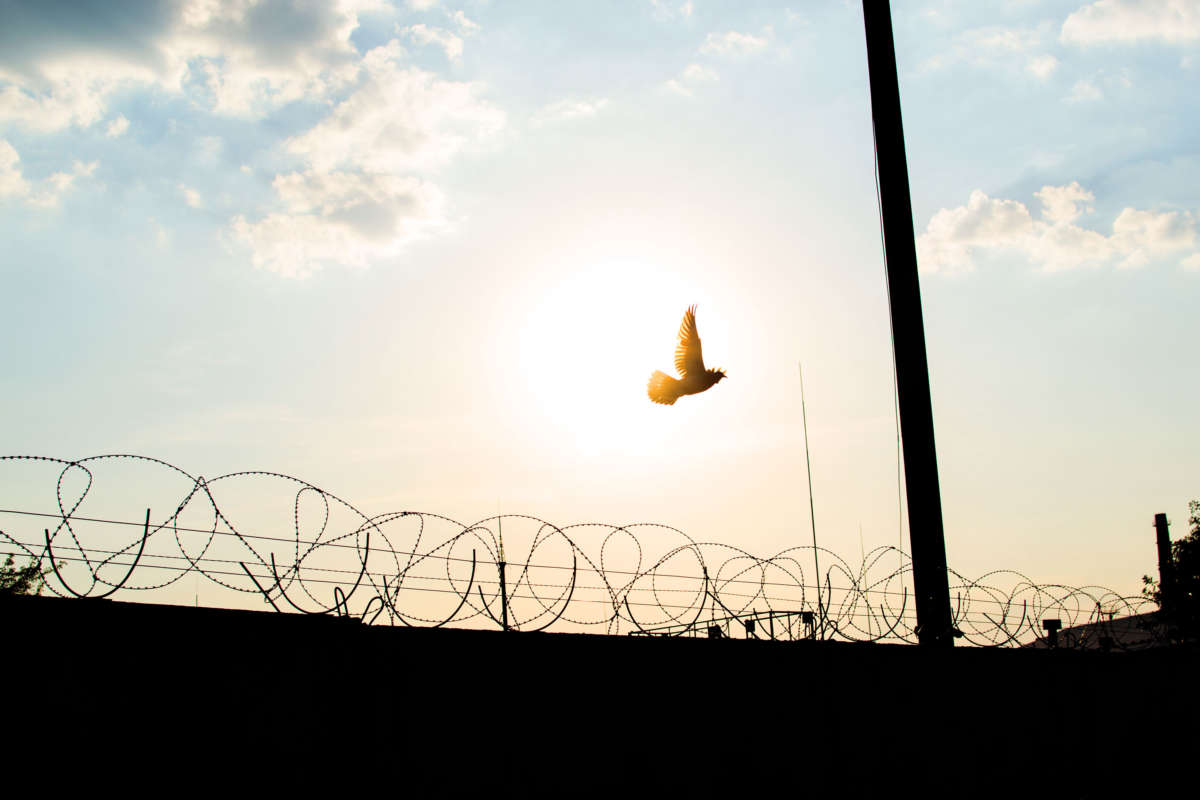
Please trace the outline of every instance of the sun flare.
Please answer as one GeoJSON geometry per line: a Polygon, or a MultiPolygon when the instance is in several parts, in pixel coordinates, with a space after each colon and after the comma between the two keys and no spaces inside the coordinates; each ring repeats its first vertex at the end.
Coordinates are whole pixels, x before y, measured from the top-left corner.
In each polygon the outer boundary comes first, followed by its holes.
{"type": "MultiPolygon", "coordinates": [[[[654,451],[674,426],[667,412],[679,410],[655,406],[646,395],[646,382],[654,369],[671,370],[676,336],[682,313],[693,300],[695,289],[679,276],[653,265],[633,262],[608,262],[575,271],[545,291],[523,325],[519,344],[521,370],[535,424],[551,448],[570,447],[585,456],[636,455],[654,451]]],[[[716,343],[720,327],[714,321],[707,329],[716,343]]]]}

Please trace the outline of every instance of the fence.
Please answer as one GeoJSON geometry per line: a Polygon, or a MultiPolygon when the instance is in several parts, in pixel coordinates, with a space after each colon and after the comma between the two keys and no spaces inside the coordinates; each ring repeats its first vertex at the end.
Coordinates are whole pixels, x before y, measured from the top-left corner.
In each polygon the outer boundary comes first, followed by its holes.
{"type": "MultiPolygon", "coordinates": [[[[555,630],[662,636],[915,642],[909,555],[891,546],[871,550],[855,566],[823,547],[816,550],[825,568],[820,576],[805,572],[815,548],[800,545],[763,558],[726,543],[695,541],[683,531],[664,525],[555,524],[532,516],[500,515],[468,525],[427,511],[400,511],[370,516],[335,495],[296,477],[263,471],[237,472],[206,480],[161,460],[131,455],[107,455],[77,460],[18,456],[0,457],[0,467],[15,471],[7,485],[32,496],[53,477],[54,510],[8,502],[0,511],[0,552],[42,563],[48,591],[59,596],[139,598],[151,602],[186,602],[190,579],[198,603],[200,580],[218,605],[264,608],[293,613],[351,615],[373,625],[496,627],[519,631],[555,630]],[[145,510],[138,520],[129,512],[135,503],[145,510]]],[[[1102,587],[1036,584],[1020,573],[1003,569],[972,579],[949,570],[954,624],[964,643],[981,646],[1143,647],[1164,637],[1146,598],[1121,596],[1102,587]]]]}

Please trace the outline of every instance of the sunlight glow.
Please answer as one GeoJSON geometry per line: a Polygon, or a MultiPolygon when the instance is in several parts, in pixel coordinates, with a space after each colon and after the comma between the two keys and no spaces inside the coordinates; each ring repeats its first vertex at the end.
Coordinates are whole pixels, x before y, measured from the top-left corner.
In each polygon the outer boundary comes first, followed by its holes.
{"type": "MultiPolygon", "coordinates": [[[[544,442],[554,448],[570,448],[585,457],[650,455],[662,447],[677,421],[687,416],[681,407],[657,407],[646,397],[646,383],[653,369],[673,372],[673,356],[680,319],[695,292],[678,276],[650,264],[625,261],[598,264],[573,272],[547,291],[521,327],[519,350],[520,375],[526,386],[532,420],[544,442]]],[[[706,327],[701,316],[701,337],[712,335],[716,344],[720,328],[714,320],[706,327]]]]}

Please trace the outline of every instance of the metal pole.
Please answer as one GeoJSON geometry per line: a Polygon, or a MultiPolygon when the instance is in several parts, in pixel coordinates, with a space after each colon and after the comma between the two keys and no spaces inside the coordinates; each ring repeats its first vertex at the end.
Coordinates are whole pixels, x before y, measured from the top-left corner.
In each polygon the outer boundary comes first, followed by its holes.
{"type": "Polygon", "coordinates": [[[1157,513],[1154,518],[1156,533],[1156,541],[1158,554],[1160,606],[1163,616],[1169,617],[1175,610],[1173,606],[1174,584],[1174,572],[1168,521],[1165,513],[1157,513]]]}
{"type": "Polygon", "coordinates": [[[888,0],[863,0],[863,6],[887,277],[908,505],[919,644],[930,646],[953,646],[953,634],[928,372],[913,229],[913,219],[902,125],[897,71],[888,0]]]}
{"type": "Polygon", "coordinates": [[[509,631],[508,616],[508,603],[506,583],[506,563],[504,554],[502,532],[502,516],[498,515],[497,522],[499,533],[499,553],[498,566],[501,598],[502,630],[509,631]]]}

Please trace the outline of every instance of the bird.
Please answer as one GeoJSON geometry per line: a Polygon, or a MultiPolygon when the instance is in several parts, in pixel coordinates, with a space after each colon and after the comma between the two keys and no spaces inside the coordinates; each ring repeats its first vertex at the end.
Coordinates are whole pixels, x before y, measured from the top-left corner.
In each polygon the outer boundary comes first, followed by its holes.
{"type": "Polygon", "coordinates": [[[728,376],[723,369],[706,369],[703,361],[701,341],[697,329],[695,317],[696,305],[691,305],[685,313],[678,333],[678,341],[674,358],[675,367],[681,378],[677,379],[657,370],[652,373],[647,385],[647,394],[653,402],[672,406],[681,396],[704,392],[728,376]]]}

